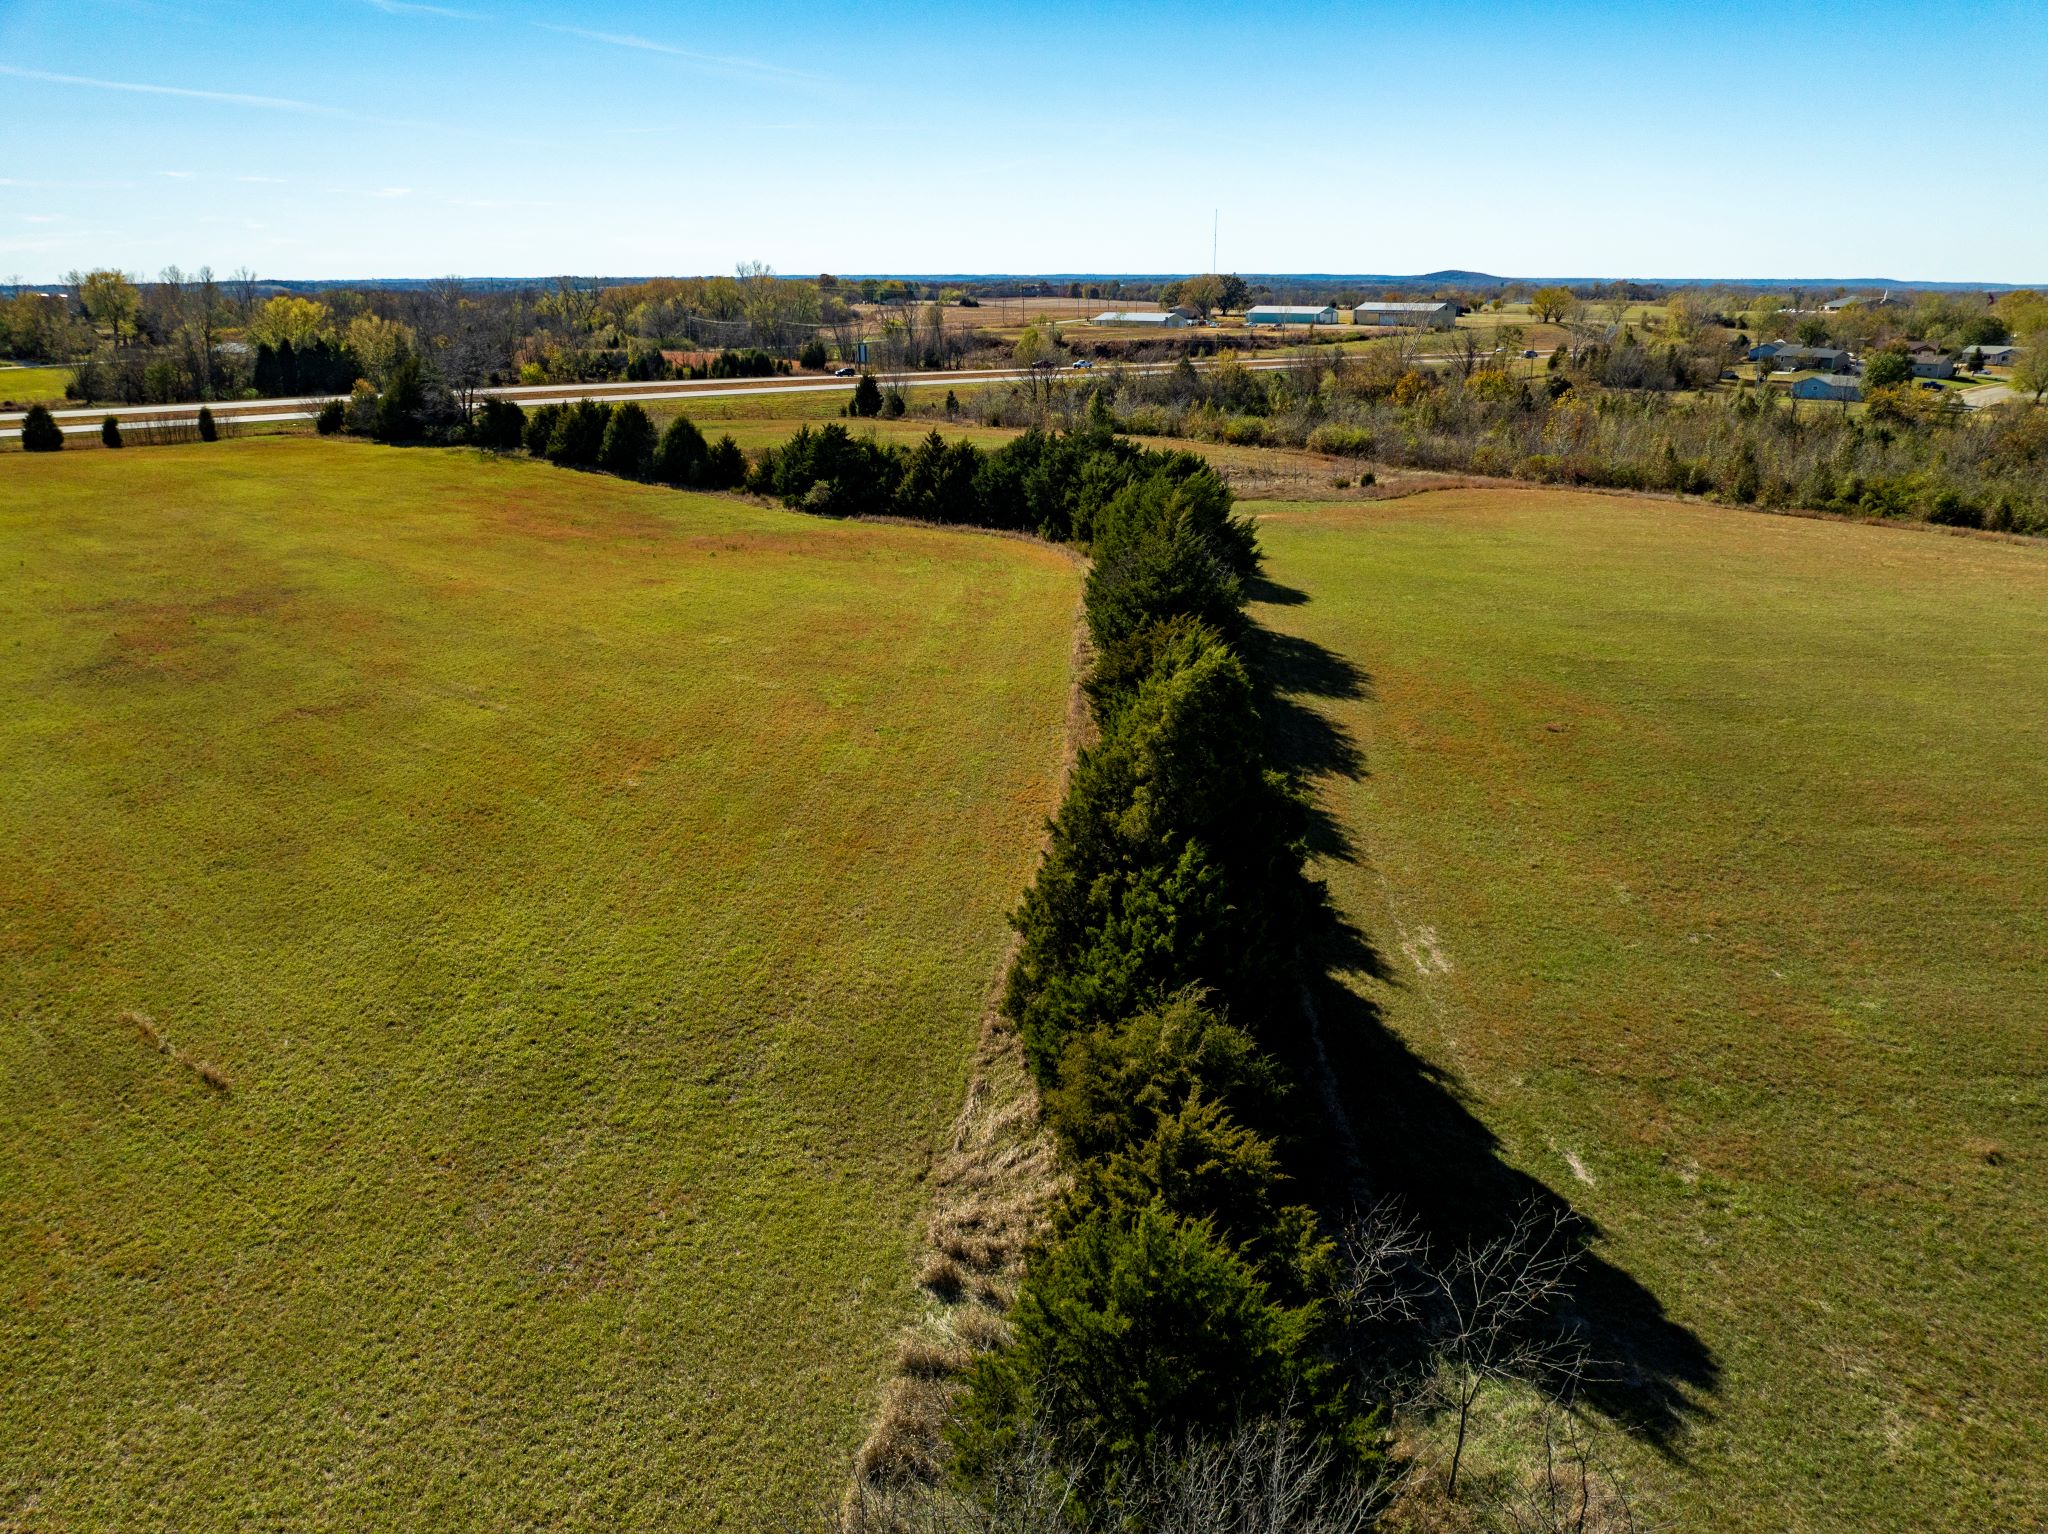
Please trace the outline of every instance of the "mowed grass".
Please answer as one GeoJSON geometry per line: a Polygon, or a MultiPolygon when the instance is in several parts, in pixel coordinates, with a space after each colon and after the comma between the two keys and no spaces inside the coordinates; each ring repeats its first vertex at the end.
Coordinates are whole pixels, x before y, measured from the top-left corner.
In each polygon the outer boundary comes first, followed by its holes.
{"type": "Polygon", "coordinates": [[[20,406],[41,402],[55,403],[64,402],[64,391],[71,377],[71,369],[59,367],[24,366],[20,367],[0,367],[0,401],[11,401],[20,406]]]}
{"type": "MultiPolygon", "coordinates": [[[[1691,1528],[1758,1531],[1983,1530],[2048,1527],[2048,1027],[2048,548],[1562,491],[1449,491],[1374,505],[1264,507],[1260,530],[1281,599],[1257,610],[1265,624],[1346,658],[1370,677],[1352,690],[1299,667],[1302,703],[1353,737],[1364,767],[1323,778],[1320,799],[1354,843],[1323,866],[1338,902],[1390,961],[1392,980],[1353,982],[1421,1063],[1499,1142],[1498,1153],[1598,1223],[1600,1255],[1645,1287],[1712,1356],[1677,1392],[1691,1403],[1667,1457],[1645,1446],[1627,1456],[1657,1512],[1691,1528]]],[[[1428,1119],[1407,1118],[1417,1165],[1441,1152],[1428,1119]]],[[[1622,1359],[1628,1392],[1657,1360],[1622,1359]]]]}
{"type": "Polygon", "coordinates": [[[757,1529],[836,1493],[908,1313],[923,1169],[960,1102],[976,1029],[1057,786],[1078,578],[1057,550],[972,533],[840,524],[512,461],[313,439],[22,460],[0,476],[0,762],[0,1525],[36,1531],[116,1528],[757,1529]]]}

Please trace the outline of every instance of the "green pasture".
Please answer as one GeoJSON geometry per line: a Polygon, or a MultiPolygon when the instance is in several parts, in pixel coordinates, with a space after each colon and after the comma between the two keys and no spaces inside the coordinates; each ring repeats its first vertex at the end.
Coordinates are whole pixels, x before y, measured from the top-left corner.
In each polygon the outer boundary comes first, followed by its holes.
{"type": "Polygon", "coordinates": [[[0,1417],[0,1527],[11,1529],[758,1529],[836,1495],[907,1316],[925,1170],[961,1100],[975,1031],[1056,790],[1079,578],[1059,551],[995,536],[820,520],[465,452],[279,438],[12,460],[0,476],[0,760],[0,1417]]]}
{"type": "Polygon", "coordinates": [[[71,369],[62,367],[0,365],[0,401],[10,401],[21,407],[40,402],[54,404],[64,401],[65,389],[71,378],[71,369]]]}
{"type": "Polygon", "coordinates": [[[1258,507],[1270,578],[1260,620],[1286,637],[1279,658],[1330,826],[1321,872],[1384,963],[1384,979],[1358,973],[1324,1016],[1366,1153],[1382,1180],[1451,1225],[1531,1194],[1568,1203],[1601,1232],[1576,1310],[1606,1375],[1592,1399],[1637,1431],[1622,1453],[1652,1516],[1675,1527],[1782,1534],[2038,1528],[2048,1524],[2048,1241],[2048,549],[2037,544],[1746,514],[1691,504],[1544,490],[1448,491],[1381,503],[1258,507]]]}

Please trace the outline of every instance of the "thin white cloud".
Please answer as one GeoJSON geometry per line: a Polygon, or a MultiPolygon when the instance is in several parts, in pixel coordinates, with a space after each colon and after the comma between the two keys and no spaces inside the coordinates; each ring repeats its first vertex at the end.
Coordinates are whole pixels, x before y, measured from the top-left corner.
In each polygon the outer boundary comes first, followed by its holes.
{"type": "Polygon", "coordinates": [[[282,185],[287,184],[286,178],[273,176],[253,175],[240,175],[235,178],[237,182],[248,184],[273,185],[282,185]]]}
{"type": "Polygon", "coordinates": [[[193,179],[195,173],[187,170],[165,170],[158,172],[161,177],[178,180],[193,179]]]}
{"type": "Polygon", "coordinates": [[[114,92],[177,98],[408,128],[440,128],[439,124],[380,118],[329,105],[296,99],[135,82],[115,81],[0,65],[0,75],[43,83],[114,92]]]}
{"type": "Polygon", "coordinates": [[[63,221],[63,215],[26,215],[24,221],[31,224],[53,224],[63,221]]]}
{"type": "Polygon", "coordinates": [[[491,19],[484,14],[428,4],[410,3],[406,0],[366,0],[369,5],[382,12],[393,15],[417,15],[443,19],[480,22],[491,19]]]}
{"type": "Polygon", "coordinates": [[[793,82],[819,82],[825,77],[749,58],[710,54],[678,47],[635,35],[611,33],[558,24],[535,22],[537,28],[615,47],[647,52],[680,59],[706,70],[744,76],[793,82]]]}
{"type": "Polygon", "coordinates": [[[135,184],[131,181],[96,182],[80,182],[37,180],[25,180],[0,176],[0,188],[83,191],[132,190],[135,184]]]}
{"type": "Polygon", "coordinates": [[[0,65],[0,74],[45,83],[128,93],[167,96],[315,115],[346,116],[341,109],[293,99],[143,83],[111,81],[0,65]]]}

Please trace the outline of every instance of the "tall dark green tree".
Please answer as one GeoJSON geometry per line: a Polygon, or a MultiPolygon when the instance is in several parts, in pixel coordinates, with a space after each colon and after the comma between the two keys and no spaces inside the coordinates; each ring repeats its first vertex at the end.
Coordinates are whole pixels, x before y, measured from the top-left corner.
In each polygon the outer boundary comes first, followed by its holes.
{"type": "Polygon", "coordinates": [[[678,416],[671,422],[662,435],[654,455],[652,477],[661,483],[677,486],[693,486],[704,484],[709,455],[709,448],[700,430],[685,417],[678,416]]]}
{"type": "Polygon", "coordinates": [[[864,372],[856,384],[849,410],[854,417],[871,418],[879,415],[883,407],[883,401],[881,391],[872,375],[864,372]]]}
{"type": "Polygon", "coordinates": [[[597,465],[607,472],[631,479],[644,479],[649,472],[656,444],[655,429],[644,408],[634,401],[615,406],[606,427],[597,465]]]}
{"type": "Polygon", "coordinates": [[[1254,686],[1239,656],[1205,630],[1176,644],[1105,726],[1100,742],[1084,754],[1053,825],[1050,849],[1015,918],[1022,941],[1004,999],[1041,1086],[1053,1085],[1059,1057],[1074,1036],[1154,1006],[1190,985],[1212,988],[1234,1018],[1249,1024],[1289,1013],[1299,944],[1322,895],[1302,873],[1307,816],[1299,794],[1267,766],[1254,686]]]}
{"type": "Polygon", "coordinates": [[[36,403],[26,412],[21,430],[22,449],[27,452],[54,452],[64,448],[64,434],[47,407],[36,403]]]}
{"type": "Polygon", "coordinates": [[[997,1461],[1031,1422],[1046,1427],[1068,1462],[1085,1466],[1096,1497],[1113,1498],[1119,1473],[1146,1450],[1203,1433],[1222,1434],[1242,1420],[1292,1411],[1354,1456],[1365,1447],[1344,1414],[1341,1390],[1313,1343],[1319,1320],[1315,1307],[1278,1304],[1256,1272],[1200,1222],[1190,1222],[1155,1204],[1133,1211],[1097,1210],[1051,1248],[1034,1269],[1012,1314],[1014,1343],[976,1365],[955,1436],[970,1476],[997,1461]]]}

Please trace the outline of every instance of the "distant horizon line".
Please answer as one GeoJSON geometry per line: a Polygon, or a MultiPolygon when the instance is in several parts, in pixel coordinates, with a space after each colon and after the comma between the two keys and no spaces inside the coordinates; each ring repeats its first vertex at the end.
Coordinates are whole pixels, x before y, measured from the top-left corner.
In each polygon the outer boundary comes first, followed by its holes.
{"type": "MultiPolygon", "coordinates": [[[[1451,268],[1422,273],[1277,272],[1240,270],[1227,273],[1249,282],[1469,286],[1559,285],[1581,287],[1622,283],[1661,288],[1713,287],[1878,289],[2005,292],[2048,287],[2048,277],[2038,282],[2007,282],[1961,279],[1908,279],[1893,277],[1568,276],[1550,275],[1502,275],[1475,270],[1451,268]]],[[[563,278],[606,285],[623,285],[663,280],[690,280],[729,275],[724,272],[627,274],[551,272],[525,275],[470,275],[289,277],[259,274],[254,281],[272,286],[329,288],[390,285],[413,286],[445,281],[499,285],[546,284],[563,278]]],[[[831,273],[842,283],[897,280],[924,283],[1036,283],[1169,282],[1209,274],[1180,271],[1142,272],[935,272],[881,271],[831,273]]],[[[60,281],[8,284],[15,289],[42,292],[65,289],[69,284],[60,281]]],[[[776,272],[778,278],[810,282],[823,273],[776,272]]]]}

